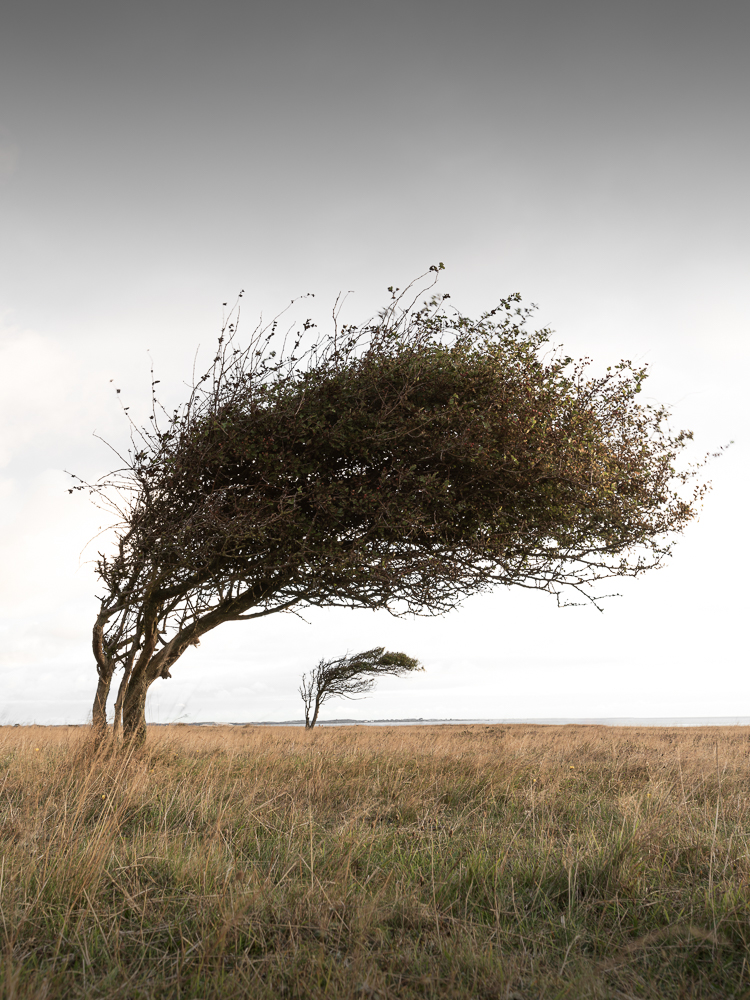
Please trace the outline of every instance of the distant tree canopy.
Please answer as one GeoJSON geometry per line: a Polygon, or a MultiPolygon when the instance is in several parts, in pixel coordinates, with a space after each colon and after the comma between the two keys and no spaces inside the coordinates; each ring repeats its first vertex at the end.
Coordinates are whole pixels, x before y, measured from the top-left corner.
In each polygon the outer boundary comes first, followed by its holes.
{"type": "Polygon", "coordinates": [[[598,377],[549,350],[549,330],[527,330],[529,311],[514,294],[475,320],[447,308],[445,296],[431,298],[418,308],[391,289],[392,299],[375,320],[360,327],[337,325],[322,338],[309,321],[277,347],[276,325],[256,329],[247,346],[240,348],[233,318],[223,328],[212,368],[197,382],[184,405],[168,414],[155,400],[149,426],[134,428],[123,467],[88,487],[118,510],[117,547],[113,554],[101,554],[96,567],[104,591],[92,636],[99,679],[93,724],[104,728],[106,696],[116,667],[124,669],[114,713],[127,738],[144,738],[146,692],[203,634],[225,622],[251,619],[305,606],[345,606],[427,614],[446,613],[467,596],[503,583],[560,594],[565,587],[589,596],[592,582],[614,576],[634,576],[660,563],[692,515],[702,486],[686,500],[679,491],[696,472],[676,473],[675,460],[690,434],[669,432],[666,410],[637,403],[645,371],[622,361],[598,377]]]}
{"type": "Polygon", "coordinates": [[[344,656],[329,660],[321,659],[309,674],[303,674],[299,690],[305,709],[305,729],[313,729],[318,719],[320,709],[325,702],[334,697],[354,698],[371,691],[380,676],[402,676],[407,673],[424,669],[417,660],[401,652],[386,652],[384,647],[377,647],[358,654],[344,656]]]}

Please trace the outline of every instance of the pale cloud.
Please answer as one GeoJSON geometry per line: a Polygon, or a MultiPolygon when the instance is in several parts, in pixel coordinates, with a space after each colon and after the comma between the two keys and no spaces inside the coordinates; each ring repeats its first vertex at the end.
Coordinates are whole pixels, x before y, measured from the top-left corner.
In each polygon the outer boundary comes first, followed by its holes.
{"type": "Polygon", "coordinates": [[[34,331],[7,326],[0,329],[0,370],[3,374],[0,389],[0,467],[4,467],[32,443],[61,432],[62,426],[70,427],[76,420],[76,400],[80,398],[76,364],[59,343],[34,331]]]}

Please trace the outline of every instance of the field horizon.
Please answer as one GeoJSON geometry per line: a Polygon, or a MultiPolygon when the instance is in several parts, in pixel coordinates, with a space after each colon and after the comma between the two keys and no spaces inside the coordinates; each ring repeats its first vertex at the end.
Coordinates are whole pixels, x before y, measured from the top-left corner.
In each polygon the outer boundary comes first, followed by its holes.
{"type": "MultiPolygon", "coordinates": [[[[449,726],[468,725],[495,726],[499,725],[516,726],[604,726],[612,728],[746,728],[750,730],[750,716],[603,716],[599,717],[479,718],[457,718],[447,717],[425,718],[384,718],[362,719],[346,718],[318,719],[316,727],[337,726],[449,726]]],[[[174,721],[163,722],[148,719],[148,727],[225,727],[232,728],[255,727],[304,727],[305,719],[281,720],[219,721],[209,720],[174,721]]],[[[0,723],[0,733],[4,729],[27,728],[56,728],[87,729],[91,722],[70,722],[54,723],[32,722],[28,723],[0,723]]]]}

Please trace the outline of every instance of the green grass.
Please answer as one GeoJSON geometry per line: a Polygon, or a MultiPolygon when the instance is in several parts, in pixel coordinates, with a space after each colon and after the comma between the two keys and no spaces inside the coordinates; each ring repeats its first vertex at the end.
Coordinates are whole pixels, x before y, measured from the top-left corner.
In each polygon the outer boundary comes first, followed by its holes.
{"type": "Polygon", "coordinates": [[[198,729],[177,726],[152,731],[145,751],[91,757],[84,729],[0,728],[0,998],[212,998],[507,998],[750,997],[750,874],[748,797],[750,734],[744,729],[610,730],[599,727],[430,727],[301,731],[289,728],[198,729]]]}

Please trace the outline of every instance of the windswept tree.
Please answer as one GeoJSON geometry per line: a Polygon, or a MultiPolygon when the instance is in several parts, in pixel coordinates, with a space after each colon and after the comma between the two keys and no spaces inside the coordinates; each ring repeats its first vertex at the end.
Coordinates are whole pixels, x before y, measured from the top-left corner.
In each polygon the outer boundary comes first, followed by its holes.
{"type": "Polygon", "coordinates": [[[330,660],[321,659],[309,674],[303,674],[299,690],[305,709],[305,729],[312,729],[316,724],[321,706],[332,697],[355,698],[371,691],[380,676],[402,676],[407,673],[424,669],[417,660],[402,653],[385,652],[384,647],[377,647],[352,656],[348,655],[330,660]]]}
{"type": "Polygon", "coordinates": [[[104,730],[106,700],[115,670],[122,669],[115,714],[127,739],[144,739],[147,689],[158,678],[165,678],[186,649],[225,621],[246,621],[307,606],[386,609],[394,614],[443,614],[469,596],[501,584],[597,599],[591,585],[607,577],[634,576],[660,564],[689,520],[704,487],[684,491],[696,470],[676,471],[676,460],[690,433],[669,431],[666,411],[637,402],[646,371],[621,361],[599,377],[548,348],[549,331],[527,329],[529,311],[514,294],[475,320],[449,308],[445,296],[410,302],[391,288],[391,300],[376,319],[358,327],[333,325],[324,337],[308,322],[280,344],[275,325],[255,331],[243,348],[236,337],[236,313],[225,323],[211,369],[197,381],[183,406],[168,413],[155,402],[148,425],[135,427],[121,467],[88,488],[118,511],[115,551],[100,554],[97,567],[102,592],[92,637],[99,682],[92,713],[95,727],[104,730]]]}

